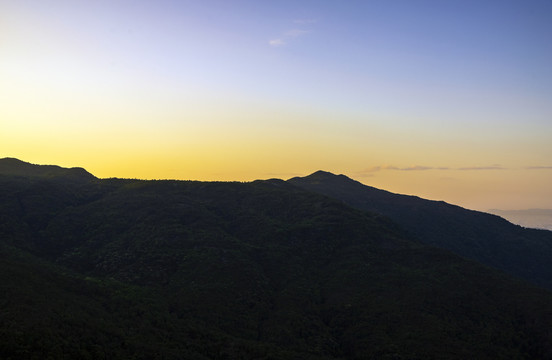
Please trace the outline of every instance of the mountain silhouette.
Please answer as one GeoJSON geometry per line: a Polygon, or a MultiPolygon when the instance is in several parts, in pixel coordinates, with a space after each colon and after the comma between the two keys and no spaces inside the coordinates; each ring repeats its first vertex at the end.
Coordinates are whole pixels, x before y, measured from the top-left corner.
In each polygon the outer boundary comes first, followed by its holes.
{"type": "MultiPolygon", "coordinates": [[[[388,218],[380,214],[359,210],[339,201],[278,179],[248,182],[153,181],[91,178],[85,181],[66,181],[63,177],[3,175],[0,170],[0,304],[0,358],[125,358],[148,359],[441,359],[552,358],[552,293],[445,250],[421,243],[388,218]]],[[[334,177],[341,182],[347,178],[334,177]]]]}
{"type": "Polygon", "coordinates": [[[289,179],[288,182],[302,188],[334,198],[356,208],[381,214],[388,217],[400,225],[423,243],[452,251],[462,256],[505,271],[513,275],[521,277],[552,290],[552,232],[548,231],[522,228],[509,222],[498,216],[466,209],[440,201],[432,201],[413,196],[396,194],[368,186],[344,176],[322,171],[318,171],[308,176],[289,179]]]}
{"type": "Polygon", "coordinates": [[[55,165],[35,165],[13,158],[4,158],[0,160],[0,174],[7,175],[33,177],[53,178],[60,177],[76,180],[90,180],[96,178],[84,169],[79,167],[71,168],[65,168],[55,165]]]}

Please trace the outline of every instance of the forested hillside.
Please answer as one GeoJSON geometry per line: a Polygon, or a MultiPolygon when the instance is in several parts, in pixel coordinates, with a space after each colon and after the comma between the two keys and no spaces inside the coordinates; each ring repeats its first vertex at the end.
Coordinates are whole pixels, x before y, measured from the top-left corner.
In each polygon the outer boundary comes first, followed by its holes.
{"type": "Polygon", "coordinates": [[[380,214],[388,217],[401,226],[420,242],[452,251],[462,256],[496,268],[552,290],[552,231],[528,229],[513,224],[495,215],[469,210],[440,201],[432,201],[413,196],[396,194],[364,185],[343,175],[336,175],[326,172],[320,171],[306,177],[289,179],[290,183],[311,191],[337,199],[355,208],[380,214]]]}
{"type": "Polygon", "coordinates": [[[34,174],[0,174],[0,263],[1,269],[0,358],[24,358],[295,359],[476,359],[552,358],[552,297],[550,293],[442,249],[424,245],[386,217],[352,208],[343,203],[280,180],[248,182],[143,181],[34,174]]]}

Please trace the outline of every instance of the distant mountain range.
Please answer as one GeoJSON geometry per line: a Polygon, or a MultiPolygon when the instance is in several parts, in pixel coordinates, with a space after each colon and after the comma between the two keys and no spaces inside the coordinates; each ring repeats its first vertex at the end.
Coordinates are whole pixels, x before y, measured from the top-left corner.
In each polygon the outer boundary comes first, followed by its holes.
{"type": "MultiPolygon", "coordinates": [[[[552,293],[466,257],[489,260],[494,253],[499,268],[507,257],[525,265],[527,254],[546,250],[544,232],[526,230],[491,215],[472,212],[450,205],[397,195],[370,188],[345,177],[319,172],[304,178],[247,182],[150,181],[96,178],[83,170],[33,165],[11,159],[0,160],[0,358],[267,359],[474,359],[552,358],[552,293]],[[362,210],[359,206],[368,202],[368,192],[373,193],[373,205],[388,204],[387,213],[362,210]],[[504,246],[493,236],[514,229],[514,235],[503,234],[504,246]],[[461,236],[455,237],[446,227],[456,226],[461,236]],[[402,213],[402,221],[392,219],[395,213],[402,213]],[[334,196],[320,194],[333,188],[334,196]],[[417,221],[429,223],[410,228],[417,221]],[[519,254],[520,242],[527,251],[519,254]],[[426,238],[432,229],[440,232],[426,238]],[[518,251],[518,258],[507,252],[518,251]]],[[[546,286],[550,282],[541,274],[530,281],[546,286]]],[[[507,271],[522,269],[518,264],[507,271]]]]}
{"type": "Polygon", "coordinates": [[[492,209],[488,211],[490,213],[498,215],[506,219],[511,222],[519,225],[525,227],[530,228],[552,230],[552,209],[537,209],[515,210],[506,210],[492,209]]]}

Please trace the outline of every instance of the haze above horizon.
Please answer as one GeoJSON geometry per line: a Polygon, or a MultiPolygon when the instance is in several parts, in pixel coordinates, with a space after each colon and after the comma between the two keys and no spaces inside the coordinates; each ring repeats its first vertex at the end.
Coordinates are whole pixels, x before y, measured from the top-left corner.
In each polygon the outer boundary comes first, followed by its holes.
{"type": "Polygon", "coordinates": [[[33,163],[83,167],[98,177],[162,178],[204,180],[251,180],[261,178],[303,176],[321,168],[382,189],[445,201],[478,210],[503,209],[552,208],[552,42],[552,4],[548,1],[322,1],[259,2],[255,1],[51,1],[23,0],[0,2],[0,157],[13,157],[33,163]]]}

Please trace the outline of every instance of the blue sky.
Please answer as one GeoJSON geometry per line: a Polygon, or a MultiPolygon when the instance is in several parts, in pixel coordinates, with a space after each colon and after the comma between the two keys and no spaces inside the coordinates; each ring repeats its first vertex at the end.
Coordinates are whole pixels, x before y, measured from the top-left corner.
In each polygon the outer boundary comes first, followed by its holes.
{"type": "Polygon", "coordinates": [[[0,110],[0,152],[29,161],[86,167],[100,176],[245,180],[276,175],[302,175],[320,169],[348,174],[374,186],[446,200],[477,208],[551,207],[552,160],[552,1],[119,1],[7,0],[0,2],[0,99],[4,104],[0,110]]]}

